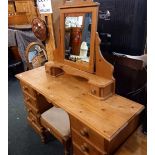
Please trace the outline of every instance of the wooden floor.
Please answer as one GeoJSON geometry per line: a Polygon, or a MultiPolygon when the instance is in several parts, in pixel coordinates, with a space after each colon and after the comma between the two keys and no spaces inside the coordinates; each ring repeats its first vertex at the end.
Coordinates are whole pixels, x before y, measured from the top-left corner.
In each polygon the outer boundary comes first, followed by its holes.
{"type": "Polygon", "coordinates": [[[141,127],[139,127],[127,140],[116,152],[114,155],[147,155],[147,136],[142,133],[141,131],[141,127]]]}

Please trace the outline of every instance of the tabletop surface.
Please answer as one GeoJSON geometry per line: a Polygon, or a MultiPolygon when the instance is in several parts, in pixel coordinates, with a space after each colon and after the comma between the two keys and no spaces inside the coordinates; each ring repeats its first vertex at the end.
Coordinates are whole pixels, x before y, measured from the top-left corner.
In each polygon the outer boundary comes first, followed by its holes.
{"type": "Polygon", "coordinates": [[[65,74],[58,77],[53,77],[45,72],[44,66],[38,68],[21,73],[16,75],[18,79],[26,83],[41,94],[48,98],[46,99],[55,105],[62,108],[67,112],[81,121],[106,139],[109,140],[113,138],[118,132],[121,128],[125,127],[132,118],[143,110],[143,106],[135,102],[115,94],[107,99],[103,101],[96,98],[89,94],[89,86],[88,82],[84,79],[79,77],[65,74]]]}

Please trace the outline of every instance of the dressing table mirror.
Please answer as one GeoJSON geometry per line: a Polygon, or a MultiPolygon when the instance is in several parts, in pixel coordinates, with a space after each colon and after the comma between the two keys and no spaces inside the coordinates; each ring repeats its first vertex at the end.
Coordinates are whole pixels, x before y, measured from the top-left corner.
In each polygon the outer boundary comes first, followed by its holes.
{"type": "Polygon", "coordinates": [[[59,76],[65,73],[73,76],[80,77],[84,79],[88,82],[89,86],[89,93],[94,96],[101,99],[105,99],[115,93],[115,81],[113,77],[113,66],[106,61],[102,56],[100,52],[100,40],[96,32],[97,28],[98,11],[99,3],[91,2],[79,2],[75,1],[73,6],[67,4],[60,8],[60,48],[57,49],[54,54],[54,61],[50,61],[45,64],[45,69],[47,73],[55,77],[59,76]],[[103,75],[96,76],[100,71],[103,75]],[[104,66],[102,71],[99,66],[104,66]]]}
{"type": "Polygon", "coordinates": [[[94,72],[94,65],[95,37],[95,33],[97,29],[97,22],[98,16],[97,18],[98,12],[98,3],[89,3],[84,5],[82,6],[84,7],[76,6],[65,6],[60,8],[60,22],[61,28],[60,26],[61,36],[61,60],[63,63],[74,67],[87,72],[92,73],[94,72]]]}

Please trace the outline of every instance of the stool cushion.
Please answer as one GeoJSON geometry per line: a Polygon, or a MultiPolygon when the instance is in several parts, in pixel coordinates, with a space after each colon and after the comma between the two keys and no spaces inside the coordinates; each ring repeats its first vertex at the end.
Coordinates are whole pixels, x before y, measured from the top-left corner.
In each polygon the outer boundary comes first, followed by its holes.
{"type": "Polygon", "coordinates": [[[60,108],[53,107],[43,113],[41,116],[43,120],[44,119],[47,123],[51,124],[52,127],[56,129],[59,133],[65,137],[65,136],[69,136],[70,132],[70,123],[69,116],[64,110],[60,108]]]}

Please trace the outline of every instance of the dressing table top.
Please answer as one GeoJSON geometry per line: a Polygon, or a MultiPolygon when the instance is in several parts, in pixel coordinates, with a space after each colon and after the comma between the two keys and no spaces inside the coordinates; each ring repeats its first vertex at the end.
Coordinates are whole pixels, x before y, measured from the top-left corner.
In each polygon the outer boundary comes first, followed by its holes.
{"type": "Polygon", "coordinates": [[[137,115],[143,110],[143,106],[135,102],[125,98],[118,95],[114,95],[105,100],[104,101],[96,98],[89,94],[88,89],[89,91],[89,84],[85,79],[78,77],[65,74],[58,77],[53,77],[45,72],[45,66],[38,68],[21,73],[16,76],[18,79],[26,83],[31,87],[41,94],[46,97],[47,100],[56,106],[63,108],[67,112],[78,119],[85,124],[95,131],[103,137],[108,140],[110,140],[116,136],[120,129],[124,128],[133,117],[137,115]]]}

